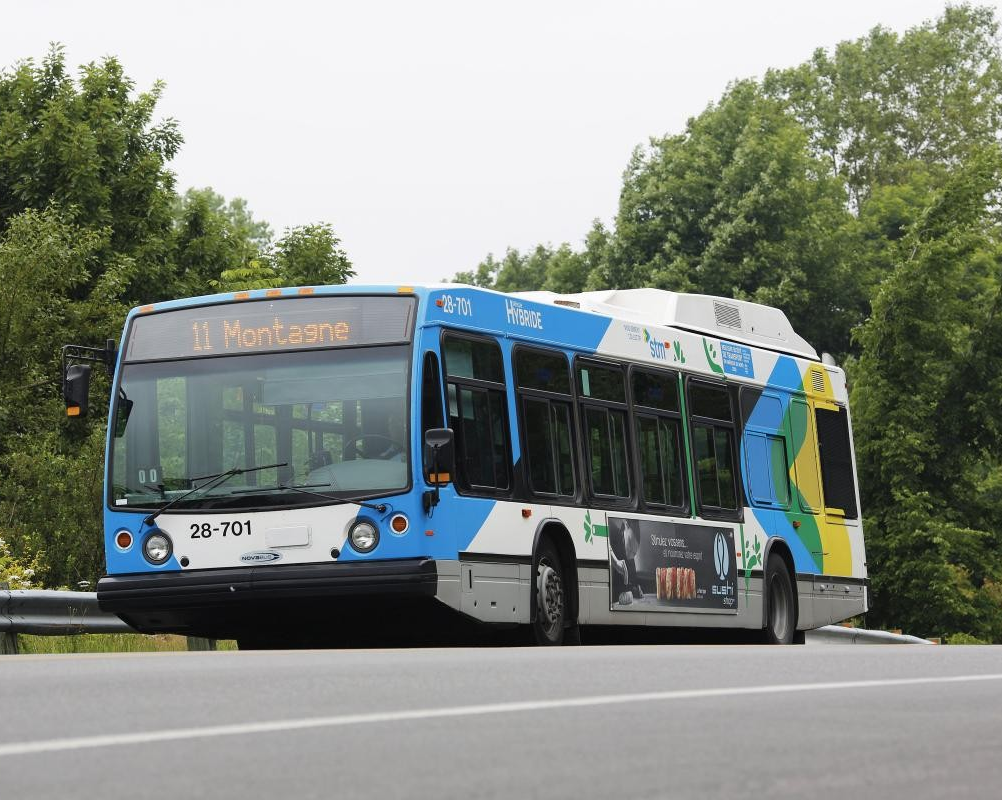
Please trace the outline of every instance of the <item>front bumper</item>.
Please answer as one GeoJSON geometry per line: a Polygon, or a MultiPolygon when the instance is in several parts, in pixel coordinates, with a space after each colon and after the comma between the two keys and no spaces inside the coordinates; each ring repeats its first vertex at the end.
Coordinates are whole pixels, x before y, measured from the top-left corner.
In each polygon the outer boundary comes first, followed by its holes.
{"type": "Polygon", "coordinates": [[[100,609],[117,614],[138,630],[149,632],[162,631],[219,633],[257,625],[267,619],[284,626],[321,617],[329,619],[333,612],[350,606],[356,609],[388,603],[409,602],[416,598],[435,598],[438,582],[436,561],[427,557],[399,560],[254,566],[220,569],[104,576],[98,583],[97,594],[100,609]]]}

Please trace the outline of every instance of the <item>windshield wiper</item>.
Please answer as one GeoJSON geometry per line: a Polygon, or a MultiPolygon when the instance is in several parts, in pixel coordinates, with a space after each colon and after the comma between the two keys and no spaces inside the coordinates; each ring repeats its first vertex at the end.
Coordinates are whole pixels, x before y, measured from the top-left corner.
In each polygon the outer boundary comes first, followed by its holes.
{"type": "Polygon", "coordinates": [[[233,495],[259,493],[280,490],[292,491],[325,499],[331,504],[345,504],[352,503],[375,510],[379,513],[384,513],[388,506],[384,503],[374,504],[363,501],[371,498],[367,496],[339,498],[316,492],[308,491],[307,488],[322,488],[330,484],[308,484],[300,486],[288,484],[282,484],[271,487],[256,487],[251,489],[239,490],[232,492],[233,495]]]}
{"type": "Polygon", "coordinates": [[[287,466],[287,462],[244,468],[233,468],[217,475],[203,476],[189,479],[190,482],[208,479],[208,483],[198,486],[179,496],[149,515],[144,520],[145,524],[152,525],[157,516],[173,506],[197,493],[213,488],[222,484],[231,477],[257,471],[287,466]]]}

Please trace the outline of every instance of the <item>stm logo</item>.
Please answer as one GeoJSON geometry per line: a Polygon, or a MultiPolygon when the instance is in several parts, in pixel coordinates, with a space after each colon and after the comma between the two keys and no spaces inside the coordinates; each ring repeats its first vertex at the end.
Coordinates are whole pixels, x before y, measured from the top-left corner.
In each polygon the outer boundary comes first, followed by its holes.
{"type": "Polygon", "coordinates": [[[651,336],[646,327],[643,332],[644,336],[644,340],[649,346],[651,357],[662,360],[667,360],[668,347],[668,343],[660,341],[651,336]]]}
{"type": "Polygon", "coordinates": [[[664,361],[669,361],[669,354],[673,363],[685,363],[685,358],[679,341],[672,342],[666,341],[662,341],[652,336],[648,330],[644,327],[643,332],[644,340],[647,344],[649,348],[651,357],[664,361]]]}

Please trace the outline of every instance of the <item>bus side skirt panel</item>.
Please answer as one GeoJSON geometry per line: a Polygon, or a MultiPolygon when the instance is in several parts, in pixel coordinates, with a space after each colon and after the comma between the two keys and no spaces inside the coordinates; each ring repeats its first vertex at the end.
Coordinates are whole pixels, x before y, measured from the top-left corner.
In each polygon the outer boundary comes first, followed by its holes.
{"type": "Polygon", "coordinates": [[[481,622],[509,624],[524,624],[529,622],[531,564],[509,563],[498,561],[439,561],[439,582],[436,598],[451,608],[481,622]]]}

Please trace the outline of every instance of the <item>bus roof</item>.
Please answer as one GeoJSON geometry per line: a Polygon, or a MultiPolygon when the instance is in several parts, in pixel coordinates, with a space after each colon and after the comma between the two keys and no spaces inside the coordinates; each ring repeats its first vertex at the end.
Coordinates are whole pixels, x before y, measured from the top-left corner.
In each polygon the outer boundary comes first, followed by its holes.
{"type": "Polygon", "coordinates": [[[686,294],[650,288],[635,289],[594,291],[574,294],[560,294],[544,291],[513,293],[516,297],[529,301],[573,308],[644,325],[677,328],[787,353],[816,361],[819,355],[811,345],[794,331],[784,312],[775,308],[751,302],[696,294],[686,294]]]}

